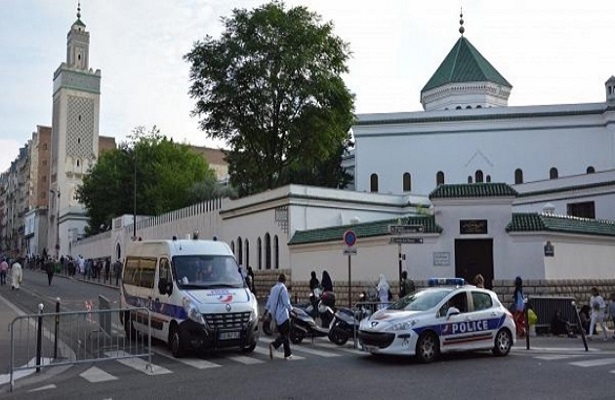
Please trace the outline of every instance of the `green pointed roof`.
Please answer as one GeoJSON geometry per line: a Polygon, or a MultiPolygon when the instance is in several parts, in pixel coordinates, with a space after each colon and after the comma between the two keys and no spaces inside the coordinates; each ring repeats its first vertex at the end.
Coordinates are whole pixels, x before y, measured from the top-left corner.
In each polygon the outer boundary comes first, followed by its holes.
{"type": "Polygon", "coordinates": [[[512,88],[512,86],[480,53],[464,36],[461,36],[444,60],[422,90],[421,93],[449,83],[462,82],[477,82],[488,81],[512,88]]]}

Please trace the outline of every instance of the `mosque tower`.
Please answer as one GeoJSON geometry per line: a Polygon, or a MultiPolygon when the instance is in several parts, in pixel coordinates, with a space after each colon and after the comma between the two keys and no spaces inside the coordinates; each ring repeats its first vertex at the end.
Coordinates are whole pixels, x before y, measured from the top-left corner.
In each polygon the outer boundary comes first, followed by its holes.
{"type": "Polygon", "coordinates": [[[51,147],[50,186],[48,248],[48,255],[59,257],[70,253],[70,240],[75,240],[83,231],[88,222],[85,208],[76,199],[76,191],[88,169],[95,164],[99,150],[99,128],[101,71],[89,69],[89,53],[90,35],[81,19],[81,8],[78,2],[76,21],[72,25],[67,35],[67,46],[66,61],[60,64],[54,74],[53,84],[52,131],[51,147]]]}

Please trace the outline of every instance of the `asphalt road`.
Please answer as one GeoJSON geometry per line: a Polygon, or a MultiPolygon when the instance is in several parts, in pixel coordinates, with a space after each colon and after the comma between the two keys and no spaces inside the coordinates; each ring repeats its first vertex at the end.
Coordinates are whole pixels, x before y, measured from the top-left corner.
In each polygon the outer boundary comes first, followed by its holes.
{"type": "MultiPolygon", "coordinates": [[[[18,380],[14,393],[6,393],[5,387],[0,386],[0,398],[21,399],[166,399],[170,398],[199,399],[397,399],[417,398],[422,399],[613,399],[612,381],[615,370],[615,342],[591,342],[589,352],[585,352],[580,339],[554,338],[532,338],[532,350],[525,350],[525,342],[519,342],[508,357],[497,358],[486,352],[446,356],[433,364],[423,365],[410,358],[392,357],[376,357],[358,352],[348,347],[340,348],[324,340],[308,341],[293,347],[296,360],[284,361],[280,352],[270,361],[266,349],[269,338],[263,338],[254,354],[247,356],[234,352],[177,360],[169,356],[165,346],[159,343],[154,345],[153,373],[140,366],[111,361],[76,366],[58,373],[46,368],[37,376],[18,380]]],[[[80,297],[96,300],[99,293],[112,297],[117,290],[61,279],[54,281],[51,288],[45,286],[44,275],[40,274],[41,284],[36,276],[26,276],[26,285],[17,302],[19,306],[35,307],[39,300],[52,300],[58,295],[78,309],[82,306],[80,297]],[[25,293],[32,293],[30,301],[25,293]]]]}

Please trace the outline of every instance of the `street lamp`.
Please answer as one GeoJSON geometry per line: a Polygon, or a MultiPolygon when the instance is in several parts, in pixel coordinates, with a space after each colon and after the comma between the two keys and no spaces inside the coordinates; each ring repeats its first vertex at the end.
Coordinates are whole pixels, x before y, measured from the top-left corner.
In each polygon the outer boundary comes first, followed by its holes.
{"type": "Polygon", "coordinates": [[[134,171],[133,180],[133,237],[135,241],[137,239],[136,230],[136,218],[137,212],[136,214],[137,203],[136,199],[137,179],[137,161],[136,144],[133,150],[134,154],[133,155],[133,173],[134,171]]]}

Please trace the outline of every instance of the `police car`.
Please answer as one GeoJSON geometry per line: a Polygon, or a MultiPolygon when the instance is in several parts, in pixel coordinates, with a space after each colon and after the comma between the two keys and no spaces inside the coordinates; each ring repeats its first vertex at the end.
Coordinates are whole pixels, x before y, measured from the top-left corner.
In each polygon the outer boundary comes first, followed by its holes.
{"type": "Polygon", "coordinates": [[[417,356],[421,361],[427,363],[433,361],[442,353],[471,350],[492,350],[496,356],[507,356],[516,339],[513,316],[500,302],[494,292],[468,285],[460,278],[433,278],[428,280],[428,287],[406,296],[362,321],[359,330],[359,338],[363,350],[375,354],[388,354],[417,356]]]}

